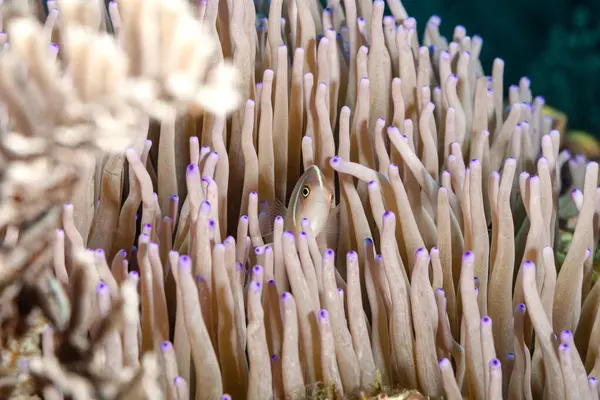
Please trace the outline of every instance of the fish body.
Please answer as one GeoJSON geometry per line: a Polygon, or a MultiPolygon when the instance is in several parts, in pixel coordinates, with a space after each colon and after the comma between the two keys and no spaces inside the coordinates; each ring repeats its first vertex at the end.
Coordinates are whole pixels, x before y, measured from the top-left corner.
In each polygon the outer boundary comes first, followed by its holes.
{"type": "Polygon", "coordinates": [[[544,105],[542,109],[542,116],[548,116],[552,118],[552,129],[557,129],[560,133],[561,137],[565,135],[567,131],[567,127],[568,119],[567,115],[563,112],[559,110],[548,105],[544,105]]]}
{"type": "Polygon", "coordinates": [[[575,155],[582,154],[589,160],[600,160],[600,143],[594,135],[583,131],[568,131],[565,142],[566,149],[570,151],[570,153],[575,155]]]}
{"type": "Polygon", "coordinates": [[[286,212],[285,217],[285,229],[293,232],[296,234],[302,231],[301,220],[306,218],[310,221],[310,225],[312,230],[315,235],[319,235],[325,228],[329,217],[334,200],[334,189],[326,180],[321,170],[315,165],[310,165],[297,182],[292,192],[286,212]]]}
{"type": "Polygon", "coordinates": [[[335,226],[334,213],[332,209],[334,205],[334,188],[327,180],[318,166],[312,165],[305,170],[297,182],[293,190],[287,207],[277,199],[265,202],[260,213],[260,230],[263,236],[269,236],[273,231],[273,220],[278,215],[284,217],[284,229],[297,234],[302,231],[302,221],[305,217],[309,220],[312,232],[316,236],[325,231],[330,232],[335,226]]]}

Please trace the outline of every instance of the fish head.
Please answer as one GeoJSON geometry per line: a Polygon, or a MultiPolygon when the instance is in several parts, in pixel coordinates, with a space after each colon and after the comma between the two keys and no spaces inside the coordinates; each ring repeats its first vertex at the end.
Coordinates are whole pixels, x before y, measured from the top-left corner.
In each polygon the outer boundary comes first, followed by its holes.
{"type": "Polygon", "coordinates": [[[333,187],[326,179],[322,172],[316,165],[309,166],[296,184],[289,202],[286,218],[286,229],[292,231],[296,234],[302,231],[301,221],[306,217],[309,221],[314,235],[317,236],[324,228],[330,212],[334,198],[334,191],[333,187]]]}

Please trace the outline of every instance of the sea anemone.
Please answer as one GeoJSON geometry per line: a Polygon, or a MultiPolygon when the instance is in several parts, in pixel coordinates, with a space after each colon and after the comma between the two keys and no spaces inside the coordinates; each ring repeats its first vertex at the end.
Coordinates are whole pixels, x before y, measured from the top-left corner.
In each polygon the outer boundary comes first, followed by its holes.
{"type": "Polygon", "coordinates": [[[443,397],[449,399],[597,399],[600,364],[600,287],[593,284],[593,256],[600,231],[598,165],[560,150],[561,134],[552,128],[552,119],[543,115],[544,99],[532,95],[528,78],[511,87],[504,101],[503,60],[494,61],[491,77],[485,75],[479,61],[482,39],[457,26],[450,41],[439,34],[440,17],[430,18],[419,41],[416,21],[408,16],[400,0],[387,1],[392,15],[384,16],[384,1],[330,1],[324,10],[316,0],[270,0],[268,18],[257,19],[254,2],[205,0],[192,6],[181,0],[121,0],[109,3],[106,14],[96,1],[58,0],[41,25],[31,17],[9,20],[0,62],[1,135],[0,226],[2,233],[0,288],[2,343],[17,343],[3,361],[13,375],[0,382],[14,393],[30,390],[47,398],[100,399],[240,399],[367,398],[402,393],[400,398],[443,397]],[[326,235],[313,231],[309,218],[298,221],[300,233],[287,230],[288,218],[276,204],[287,203],[300,176],[314,164],[336,191],[326,235]],[[576,222],[564,259],[557,258],[564,218],[576,222]],[[21,352],[17,344],[41,331],[41,354],[21,352]]]}

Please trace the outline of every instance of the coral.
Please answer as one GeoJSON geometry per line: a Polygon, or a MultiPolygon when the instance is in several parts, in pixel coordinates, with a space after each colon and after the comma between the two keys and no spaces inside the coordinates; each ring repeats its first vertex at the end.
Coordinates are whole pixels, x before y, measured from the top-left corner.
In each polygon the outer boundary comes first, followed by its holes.
{"type": "Polygon", "coordinates": [[[13,366],[21,380],[30,377],[36,393],[50,399],[160,399],[447,398],[498,399],[503,398],[598,399],[600,286],[593,284],[593,261],[599,233],[598,164],[561,150],[561,135],[543,113],[544,99],[532,95],[529,79],[523,77],[504,100],[503,61],[497,58],[488,77],[478,59],[484,40],[458,26],[449,40],[439,34],[440,17],[426,21],[422,39],[400,0],[387,1],[391,16],[384,16],[384,1],[329,1],[325,10],[314,0],[271,0],[266,18],[257,19],[253,0],[199,1],[193,7],[180,0],[121,0],[108,4],[107,13],[95,1],[67,0],[51,3],[44,24],[19,16],[7,23],[9,45],[0,56],[0,98],[4,106],[0,137],[2,172],[0,183],[1,270],[3,344],[38,327],[42,315],[41,354],[16,354],[13,366]],[[303,170],[314,164],[323,173],[318,177],[335,189],[335,200],[323,234],[312,230],[308,215],[296,222],[299,234],[287,230],[280,203],[287,203],[303,170]],[[574,224],[568,241],[559,229],[574,224]]]}

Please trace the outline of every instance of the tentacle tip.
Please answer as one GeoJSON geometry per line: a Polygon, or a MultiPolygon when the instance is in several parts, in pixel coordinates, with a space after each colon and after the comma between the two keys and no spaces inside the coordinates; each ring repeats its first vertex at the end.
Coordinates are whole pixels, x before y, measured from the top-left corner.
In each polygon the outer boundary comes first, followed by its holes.
{"type": "Polygon", "coordinates": [[[97,284],[97,288],[96,288],[98,293],[102,293],[106,292],[108,288],[107,284],[101,281],[97,284]]]}
{"type": "Polygon", "coordinates": [[[250,286],[253,291],[256,292],[260,292],[262,288],[262,286],[261,282],[257,281],[252,281],[250,286]]]}
{"type": "Polygon", "coordinates": [[[530,260],[525,260],[523,264],[523,268],[528,269],[533,269],[535,266],[534,262],[530,260]]]}
{"type": "Polygon", "coordinates": [[[327,320],[328,318],[328,311],[324,309],[321,309],[318,314],[320,320],[327,320]]]}
{"type": "Polygon", "coordinates": [[[497,369],[501,368],[501,364],[499,360],[495,358],[492,358],[489,363],[489,367],[492,369],[497,369]]]}
{"type": "Polygon", "coordinates": [[[439,360],[438,365],[440,367],[447,367],[451,365],[451,364],[448,358],[441,358],[443,359],[439,360]]]}
{"type": "Polygon", "coordinates": [[[571,331],[567,329],[568,330],[563,330],[561,333],[561,339],[566,339],[572,337],[573,335],[571,331]]]}
{"type": "Polygon", "coordinates": [[[224,239],[223,243],[226,244],[235,244],[235,238],[233,236],[229,235],[224,239]]]}
{"type": "Polygon", "coordinates": [[[416,250],[415,255],[418,256],[423,256],[427,254],[427,250],[424,248],[420,248],[416,250]]]}
{"type": "Polygon", "coordinates": [[[174,385],[178,387],[185,383],[185,379],[180,376],[176,376],[173,380],[174,385]]]}
{"type": "Polygon", "coordinates": [[[179,269],[182,270],[191,270],[191,260],[189,256],[188,255],[184,255],[179,258],[179,269]]]}
{"type": "Polygon", "coordinates": [[[166,340],[162,342],[160,347],[162,351],[166,351],[173,347],[170,341],[166,340]]]}

